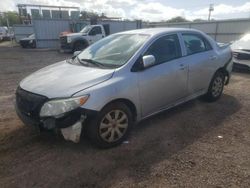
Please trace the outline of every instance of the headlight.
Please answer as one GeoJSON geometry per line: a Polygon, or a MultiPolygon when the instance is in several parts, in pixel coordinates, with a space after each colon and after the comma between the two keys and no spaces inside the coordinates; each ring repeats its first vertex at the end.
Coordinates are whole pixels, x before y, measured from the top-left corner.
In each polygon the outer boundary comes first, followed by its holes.
{"type": "Polygon", "coordinates": [[[67,37],[67,43],[71,43],[72,42],[72,38],[71,37],[67,37]]]}
{"type": "Polygon", "coordinates": [[[42,107],[40,111],[40,115],[41,117],[52,116],[57,116],[62,114],[73,110],[83,105],[87,100],[89,96],[87,95],[79,97],[74,97],[66,99],[52,100],[45,103],[42,107]]]}

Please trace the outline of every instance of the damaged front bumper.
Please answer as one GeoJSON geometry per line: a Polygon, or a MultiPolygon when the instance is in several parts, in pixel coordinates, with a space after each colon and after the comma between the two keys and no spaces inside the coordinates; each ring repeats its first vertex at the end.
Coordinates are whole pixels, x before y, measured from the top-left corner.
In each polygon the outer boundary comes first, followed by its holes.
{"type": "Polygon", "coordinates": [[[97,113],[96,111],[88,110],[80,107],[74,110],[61,115],[57,117],[50,117],[40,118],[34,117],[29,113],[25,113],[20,110],[16,104],[16,111],[19,117],[24,123],[24,124],[33,126],[37,128],[41,131],[42,130],[60,130],[65,140],[69,140],[74,142],[77,143],[80,141],[80,137],[82,132],[82,128],[85,124],[87,118],[93,118],[97,113]]]}
{"type": "Polygon", "coordinates": [[[18,86],[16,93],[16,100],[15,106],[17,114],[24,124],[33,126],[41,131],[42,130],[53,130],[57,129],[61,130],[62,134],[66,140],[71,140],[75,142],[79,142],[82,128],[83,124],[84,126],[86,118],[91,118],[97,114],[97,112],[79,107],[73,110],[57,116],[41,117],[40,115],[40,111],[43,105],[49,100],[47,97],[24,90],[18,86]]]}

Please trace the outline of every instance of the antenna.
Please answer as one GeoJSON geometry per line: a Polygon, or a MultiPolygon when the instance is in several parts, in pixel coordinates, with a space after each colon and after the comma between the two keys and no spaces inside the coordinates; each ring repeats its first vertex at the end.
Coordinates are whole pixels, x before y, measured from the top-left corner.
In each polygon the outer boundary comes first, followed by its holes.
{"type": "Polygon", "coordinates": [[[210,4],[209,6],[209,10],[208,21],[210,21],[211,17],[211,12],[214,11],[214,4],[210,4]]]}

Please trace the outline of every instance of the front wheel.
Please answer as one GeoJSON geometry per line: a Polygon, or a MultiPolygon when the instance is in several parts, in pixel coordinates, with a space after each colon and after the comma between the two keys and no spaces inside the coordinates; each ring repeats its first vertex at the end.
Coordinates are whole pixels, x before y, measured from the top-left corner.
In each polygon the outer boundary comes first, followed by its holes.
{"type": "Polygon", "coordinates": [[[218,71],[217,71],[212,79],[210,84],[209,87],[208,92],[204,95],[204,99],[209,102],[213,102],[217,100],[221,97],[224,87],[225,80],[225,76],[222,72],[218,71]]]}
{"type": "Polygon", "coordinates": [[[114,103],[110,104],[103,108],[103,110],[98,114],[96,118],[90,121],[86,128],[87,134],[87,135],[92,143],[93,143],[97,146],[103,148],[108,148],[113,147],[122,143],[127,137],[131,129],[133,121],[132,120],[132,115],[130,109],[125,104],[118,102],[119,103],[114,103]]]}
{"type": "Polygon", "coordinates": [[[77,51],[81,51],[87,47],[88,46],[86,42],[80,41],[76,41],[78,42],[75,42],[73,50],[74,52],[77,51]]]}

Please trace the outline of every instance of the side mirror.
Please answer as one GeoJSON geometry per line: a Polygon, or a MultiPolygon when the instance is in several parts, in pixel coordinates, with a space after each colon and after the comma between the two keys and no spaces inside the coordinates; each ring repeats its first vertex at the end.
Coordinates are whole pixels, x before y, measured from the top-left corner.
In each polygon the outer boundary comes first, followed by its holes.
{"type": "Polygon", "coordinates": [[[75,51],[73,54],[72,59],[73,59],[81,53],[81,51],[75,51]]]}
{"type": "Polygon", "coordinates": [[[152,55],[146,55],[142,57],[143,61],[143,67],[146,68],[154,65],[155,63],[155,57],[152,55]]]}

